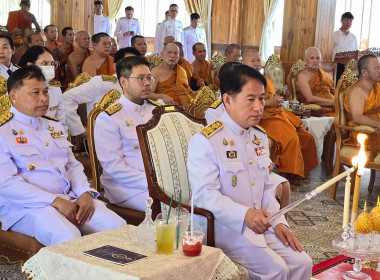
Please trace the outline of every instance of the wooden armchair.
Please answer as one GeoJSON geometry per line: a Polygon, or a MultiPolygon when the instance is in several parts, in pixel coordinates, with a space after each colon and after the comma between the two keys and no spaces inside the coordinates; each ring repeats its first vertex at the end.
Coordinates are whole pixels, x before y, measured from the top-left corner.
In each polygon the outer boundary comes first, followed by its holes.
{"type": "MultiPolygon", "coordinates": [[[[336,152],[335,154],[336,158],[333,177],[337,175],[345,164],[347,166],[352,166],[351,159],[359,153],[359,147],[344,144],[343,140],[344,140],[350,137],[349,133],[354,131],[364,133],[369,136],[369,143],[371,147],[371,151],[366,151],[368,161],[365,167],[371,169],[371,175],[368,190],[371,194],[373,188],[375,176],[375,170],[380,168],[380,154],[377,153],[376,148],[376,138],[380,137],[380,133],[373,128],[368,126],[348,127],[347,122],[346,113],[344,107],[344,99],[347,91],[354,82],[358,79],[356,74],[352,72],[347,68],[346,68],[339,81],[335,93],[335,110],[336,114],[335,119],[334,126],[336,134],[336,152]]],[[[330,198],[335,199],[337,187],[337,183],[330,188],[330,198]]]]}
{"type": "MultiPolygon", "coordinates": [[[[181,206],[190,211],[191,189],[188,177],[186,161],[188,144],[192,136],[200,131],[206,123],[204,119],[197,119],[187,114],[183,108],[179,106],[165,106],[154,109],[152,119],[145,124],[136,127],[138,137],[142,154],[148,183],[149,195],[153,198],[152,213],[154,219],[161,210],[161,202],[169,206],[171,195],[174,195],[173,207],[178,207],[179,191],[182,190],[182,201],[181,206]]],[[[207,217],[207,243],[210,247],[215,245],[214,236],[214,217],[212,213],[204,209],[195,207],[193,213],[207,217]]]]}
{"type": "Polygon", "coordinates": [[[294,99],[298,100],[297,96],[296,87],[296,79],[299,73],[306,68],[306,65],[304,61],[300,59],[299,59],[293,66],[290,70],[290,71],[287,78],[287,83],[289,87],[289,100],[293,100],[294,99]]]}
{"type": "Polygon", "coordinates": [[[264,67],[264,75],[270,79],[271,80],[272,80],[276,87],[276,89],[281,89],[284,87],[285,83],[285,72],[284,67],[281,61],[277,55],[274,54],[269,57],[264,67]]]}
{"type": "Polygon", "coordinates": [[[190,100],[187,108],[186,111],[188,114],[196,118],[202,119],[205,117],[205,113],[212,103],[218,99],[213,92],[208,86],[205,86],[198,92],[196,98],[190,100]]]}
{"type": "MultiPolygon", "coordinates": [[[[93,186],[97,191],[102,192],[102,188],[100,180],[100,176],[102,172],[102,168],[99,162],[96,154],[94,138],[94,129],[95,123],[97,116],[120,98],[121,93],[116,90],[112,90],[104,96],[100,102],[95,104],[93,109],[89,114],[87,127],[88,131],[88,138],[89,154],[91,165],[92,174],[93,186]]],[[[101,199],[107,203],[107,207],[116,213],[123,218],[130,224],[137,225],[141,223],[145,217],[145,212],[141,212],[136,210],[120,207],[116,205],[110,203],[108,200],[101,196],[101,199]]]]}
{"type": "Polygon", "coordinates": [[[7,92],[7,79],[3,78],[5,77],[0,76],[0,95],[6,94],[7,92]]]}

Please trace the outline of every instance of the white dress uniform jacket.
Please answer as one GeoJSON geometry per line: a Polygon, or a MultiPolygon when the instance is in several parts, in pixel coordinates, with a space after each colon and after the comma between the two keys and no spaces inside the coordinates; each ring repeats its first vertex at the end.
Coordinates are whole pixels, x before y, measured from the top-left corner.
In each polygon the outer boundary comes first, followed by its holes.
{"type": "MultiPolygon", "coordinates": [[[[185,39],[184,49],[185,59],[186,59],[191,63],[196,59],[192,53],[192,48],[195,43],[203,43],[205,46],[206,52],[207,50],[207,41],[205,31],[204,29],[199,27],[195,28],[193,28],[190,24],[190,26],[184,29],[184,41],[185,39]]],[[[208,60],[208,55],[206,55],[206,60],[208,60]]]]}
{"type": "Polygon", "coordinates": [[[119,40],[119,48],[122,49],[120,48],[130,47],[131,43],[131,38],[136,35],[141,35],[141,33],[138,19],[134,18],[130,19],[125,18],[127,17],[123,17],[118,20],[115,31],[114,36],[116,36],[119,40]],[[123,36],[123,34],[128,31],[134,31],[134,35],[123,36]]]}
{"type": "Polygon", "coordinates": [[[68,129],[65,120],[65,112],[63,106],[63,96],[60,87],[56,86],[50,86],[48,90],[49,96],[49,109],[48,107],[47,115],[48,115],[55,118],[59,120],[59,121],[63,126],[65,130],[65,131],[67,135],[68,129]]]}
{"type": "Polygon", "coordinates": [[[335,31],[333,35],[334,48],[333,49],[332,60],[334,60],[336,53],[343,52],[351,51],[355,51],[359,49],[358,46],[358,42],[356,37],[353,33],[349,32],[346,36],[340,29],[336,31],[335,31]]]}
{"type": "Polygon", "coordinates": [[[5,66],[6,65],[0,63],[0,76],[1,76],[6,79],[10,78],[9,77],[8,70],[11,70],[13,72],[20,68],[11,63],[9,68],[5,66]]]}
{"type": "Polygon", "coordinates": [[[100,15],[98,15],[94,14],[94,34],[96,34],[102,32],[107,33],[109,36],[110,34],[110,19],[102,14],[100,15]]]}
{"type": "Polygon", "coordinates": [[[157,42],[159,49],[159,54],[163,49],[163,44],[165,37],[170,36],[172,36],[176,39],[174,40],[183,44],[181,45],[185,45],[184,42],[184,32],[182,23],[178,20],[168,19],[159,25],[155,40],[157,42]]]}
{"type": "Polygon", "coordinates": [[[85,131],[80,118],[77,113],[77,109],[79,104],[87,103],[87,114],[89,114],[93,108],[94,104],[100,102],[103,96],[113,89],[115,89],[122,93],[122,89],[115,75],[112,76],[100,75],[94,77],[88,82],[77,87],[71,89],[65,92],[63,96],[63,107],[64,105],[66,123],[70,131],[73,136],[79,135],[85,131]]]}
{"type": "MultiPolygon", "coordinates": [[[[146,123],[152,116],[152,110],[156,107],[152,103],[145,101],[143,105],[139,105],[132,102],[122,95],[121,98],[111,107],[97,117],[94,131],[95,145],[98,158],[103,168],[103,172],[101,176],[101,182],[105,190],[105,196],[112,204],[118,204],[134,198],[144,192],[147,192],[147,183],[146,176],[136,130],[137,125],[146,123]]],[[[144,203],[145,196],[142,202],[144,203]]]]}

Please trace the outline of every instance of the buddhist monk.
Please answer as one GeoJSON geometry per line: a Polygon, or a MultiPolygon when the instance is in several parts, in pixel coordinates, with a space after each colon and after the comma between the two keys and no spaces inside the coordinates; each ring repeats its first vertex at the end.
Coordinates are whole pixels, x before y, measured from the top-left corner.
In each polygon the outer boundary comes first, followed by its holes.
{"type": "Polygon", "coordinates": [[[44,46],[44,41],[40,33],[32,33],[32,34],[28,36],[28,46],[29,48],[36,45],[40,46],[44,46]]]}
{"type": "Polygon", "coordinates": [[[165,103],[172,103],[180,105],[186,108],[191,97],[192,91],[188,84],[188,81],[186,72],[181,66],[177,64],[179,57],[179,49],[177,45],[173,43],[169,43],[164,47],[162,53],[161,51],[162,62],[160,65],[152,69],[152,76],[156,79],[152,86],[152,92],[156,94],[162,94],[162,98],[165,103]],[[171,100],[167,100],[166,96],[169,96],[171,100]]]}
{"type": "Polygon", "coordinates": [[[111,40],[111,49],[110,56],[114,58],[115,55],[118,50],[118,45],[115,39],[111,37],[110,36],[111,40]]]}
{"type": "Polygon", "coordinates": [[[22,29],[18,28],[15,28],[11,33],[12,39],[14,43],[14,45],[16,49],[20,47],[22,45],[23,41],[23,33],[22,29]]]}
{"type": "Polygon", "coordinates": [[[184,57],[184,52],[182,43],[178,42],[172,42],[177,45],[179,49],[179,59],[177,63],[179,65],[186,71],[187,77],[190,84],[190,80],[193,75],[193,70],[192,66],[184,57]]]}
{"type": "Polygon", "coordinates": [[[334,101],[334,83],[327,73],[324,72],[321,68],[321,54],[319,49],[315,47],[310,47],[306,49],[304,58],[306,66],[306,68],[299,73],[296,79],[296,84],[297,96],[300,102],[306,104],[317,104],[323,107],[329,107],[333,111],[334,101]]]}
{"type": "MultiPolygon", "coordinates": [[[[233,43],[226,45],[225,54],[225,62],[235,62],[233,61],[239,62],[241,58],[241,47],[237,44],[233,43]]],[[[216,68],[211,69],[211,80],[218,88],[220,87],[220,83],[218,78],[219,76],[219,71],[220,67],[216,68]]]]}
{"type": "Polygon", "coordinates": [[[206,61],[206,57],[207,51],[206,53],[205,45],[202,43],[197,43],[192,46],[193,51],[192,54],[194,55],[195,59],[191,65],[192,65],[193,69],[194,72],[191,80],[190,85],[193,90],[197,90],[202,87],[211,83],[210,73],[211,69],[211,63],[208,61],[206,61]]]}
{"type": "Polygon", "coordinates": [[[78,47],[77,48],[74,52],[70,54],[67,61],[68,75],[68,81],[70,82],[74,81],[77,76],[82,72],[82,67],[85,60],[85,59],[91,55],[91,53],[89,49],[91,40],[90,34],[86,31],[82,30],[77,32],[75,41],[76,41],[78,47]]]}
{"type": "MultiPolygon", "coordinates": [[[[276,92],[275,84],[267,77],[267,86],[265,96],[265,103],[264,112],[259,124],[264,128],[268,136],[274,140],[276,144],[275,161],[279,171],[286,177],[293,186],[299,185],[301,180],[313,169],[318,165],[317,151],[315,141],[312,134],[302,128],[302,120],[296,116],[279,108],[282,102],[281,97],[276,92]]],[[[250,49],[244,50],[242,63],[247,65],[259,71],[261,70],[261,63],[259,54],[256,50],[250,49]]]]}
{"type": "Polygon", "coordinates": [[[132,37],[131,42],[131,46],[139,51],[142,57],[146,57],[145,56],[147,52],[147,42],[145,38],[142,36],[140,35],[136,35],[132,37]]]}
{"type": "Polygon", "coordinates": [[[165,46],[170,43],[173,43],[175,40],[176,39],[172,36],[167,36],[164,38],[163,45],[164,46],[165,46]]]}
{"type": "MultiPolygon", "coordinates": [[[[368,125],[375,128],[380,129],[380,65],[379,58],[373,54],[369,54],[361,57],[358,62],[359,78],[350,88],[345,95],[344,106],[347,113],[348,126],[368,125]]],[[[377,151],[380,151],[380,139],[377,137],[377,151]]],[[[351,134],[352,139],[356,139],[357,132],[351,134]]]]}
{"type": "Polygon", "coordinates": [[[113,65],[114,59],[109,55],[111,51],[111,41],[110,36],[106,33],[97,33],[92,36],[93,48],[93,53],[85,60],[83,64],[82,71],[87,73],[91,76],[102,75],[112,75],[115,73],[115,69],[113,65]]]}
{"type": "Polygon", "coordinates": [[[18,48],[16,50],[13,56],[12,57],[12,63],[17,64],[19,64],[19,62],[21,58],[28,49],[29,48],[28,43],[28,36],[29,36],[34,33],[33,29],[29,28],[25,28],[22,32],[22,38],[23,42],[21,46],[18,48]]]}
{"type": "Polygon", "coordinates": [[[20,8],[22,8],[18,11],[13,11],[9,12],[8,19],[8,21],[6,27],[9,32],[11,32],[16,28],[23,30],[27,28],[31,28],[31,24],[34,24],[35,27],[37,32],[41,31],[40,27],[35,17],[32,13],[29,12],[30,6],[31,5],[30,0],[21,0],[20,4],[20,8]]]}
{"type": "Polygon", "coordinates": [[[45,46],[51,51],[52,51],[56,48],[62,44],[63,43],[58,42],[58,30],[56,26],[52,25],[46,25],[44,29],[44,34],[47,40],[45,43],[45,46]]]}

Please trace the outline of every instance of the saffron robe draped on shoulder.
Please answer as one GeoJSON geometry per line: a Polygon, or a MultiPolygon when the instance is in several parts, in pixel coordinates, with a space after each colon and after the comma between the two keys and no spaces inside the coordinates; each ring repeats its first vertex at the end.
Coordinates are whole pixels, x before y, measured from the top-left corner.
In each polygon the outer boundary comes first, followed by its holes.
{"type": "Polygon", "coordinates": [[[185,59],[183,57],[181,65],[180,63],[179,65],[186,71],[186,72],[188,80],[190,80],[190,79],[193,75],[193,68],[191,64],[185,59]]]}
{"type": "MultiPolygon", "coordinates": [[[[380,84],[379,82],[374,85],[364,105],[363,111],[363,115],[369,118],[380,122],[380,84]]],[[[347,91],[345,96],[344,103],[344,108],[346,112],[347,120],[350,127],[358,126],[360,124],[354,123],[349,104],[349,93],[358,81],[355,81],[347,91]]],[[[350,144],[357,142],[356,138],[358,133],[353,131],[351,134],[351,138],[349,142],[345,141],[343,143],[350,144]]],[[[377,150],[380,151],[380,139],[376,139],[377,141],[377,150]]]]}
{"type": "Polygon", "coordinates": [[[174,101],[174,103],[180,105],[185,108],[187,107],[188,103],[191,98],[190,94],[192,91],[189,86],[186,72],[180,65],[176,65],[174,69],[173,73],[171,77],[165,81],[159,82],[156,89],[156,93],[161,94],[166,94],[171,97],[174,101]]]}
{"type": "Polygon", "coordinates": [[[10,31],[10,33],[16,28],[18,28],[22,30],[26,28],[31,27],[31,22],[23,16],[20,10],[18,11],[13,11],[9,12],[8,17],[8,19],[6,27],[9,33],[10,31]]]}
{"type": "MultiPolygon", "coordinates": [[[[334,87],[334,83],[330,76],[320,68],[319,68],[309,82],[310,89],[313,95],[314,96],[331,100],[334,99],[335,88],[334,87]]],[[[306,100],[303,95],[299,90],[297,86],[296,87],[297,95],[299,102],[305,104],[310,104],[306,100]]],[[[322,111],[327,111],[326,113],[322,113],[326,116],[335,116],[334,109],[333,107],[321,107],[324,108],[322,111]]]]}
{"type": "Polygon", "coordinates": [[[211,69],[211,62],[205,60],[202,65],[200,69],[199,73],[195,73],[193,74],[193,78],[201,82],[206,82],[208,85],[211,84],[211,79],[210,75],[211,69]]]}
{"type": "Polygon", "coordinates": [[[112,75],[115,73],[114,64],[114,60],[111,56],[107,56],[103,63],[102,64],[96,71],[96,75],[112,75]]]}
{"type": "Polygon", "coordinates": [[[57,41],[54,43],[54,44],[47,48],[51,51],[52,51],[59,46],[63,44],[57,41]]]}
{"type": "MultiPolygon", "coordinates": [[[[313,169],[318,165],[317,149],[313,135],[301,127],[302,123],[302,120],[290,112],[287,112],[280,108],[265,108],[264,111],[263,116],[259,123],[265,130],[268,136],[274,140],[276,144],[275,157],[275,164],[277,165],[279,172],[295,174],[304,177],[313,169]]],[[[275,92],[275,85],[270,79],[266,78],[267,84],[265,99],[269,99],[275,92]]]]}
{"type": "Polygon", "coordinates": [[[67,76],[66,67],[67,62],[69,55],[75,51],[77,47],[76,47],[72,44],[69,49],[65,50],[67,51],[63,53],[58,56],[57,59],[59,62],[59,66],[57,70],[58,72],[58,78],[61,83],[61,86],[64,91],[67,87],[69,81],[67,76]]]}

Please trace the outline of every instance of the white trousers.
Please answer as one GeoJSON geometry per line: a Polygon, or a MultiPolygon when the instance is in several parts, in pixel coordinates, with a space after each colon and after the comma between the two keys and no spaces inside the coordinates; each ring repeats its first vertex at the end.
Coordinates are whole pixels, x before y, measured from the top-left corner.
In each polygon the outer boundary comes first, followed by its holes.
{"type": "MultiPolygon", "coordinates": [[[[85,235],[109,229],[120,227],[126,224],[125,220],[120,217],[115,213],[107,208],[103,202],[96,199],[94,199],[95,211],[90,221],[83,224],[78,227],[74,225],[61,213],[55,208],[49,205],[45,207],[32,210],[14,225],[10,229],[10,230],[34,237],[41,243],[46,246],[49,246],[81,237],[82,234],[85,235]]],[[[75,201],[66,196],[58,195],[61,197],[71,201],[75,201]]]]}
{"type": "Polygon", "coordinates": [[[279,238],[273,233],[267,231],[264,235],[268,246],[264,248],[249,246],[251,247],[240,247],[224,251],[224,253],[234,261],[239,263],[248,269],[252,278],[255,280],[310,280],[312,273],[312,260],[304,251],[302,252],[295,251],[289,246],[285,246],[279,238]]]}
{"type": "Polygon", "coordinates": [[[145,191],[129,199],[119,203],[116,205],[118,206],[135,210],[145,212],[147,207],[146,204],[145,200],[149,197],[149,192],[147,191],[145,191]]]}

